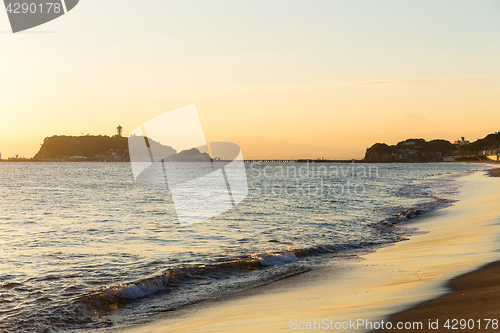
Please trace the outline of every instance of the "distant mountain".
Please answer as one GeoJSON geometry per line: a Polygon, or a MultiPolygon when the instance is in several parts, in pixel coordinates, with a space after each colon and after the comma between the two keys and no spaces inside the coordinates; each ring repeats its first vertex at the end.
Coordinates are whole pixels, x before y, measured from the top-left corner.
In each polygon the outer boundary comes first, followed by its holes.
{"type": "Polygon", "coordinates": [[[406,113],[387,123],[381,127],[382,130],[401,131],[408,131],[410,125],[412,130],[420,132],[432,132],[442,130],[442,126],[420,114],[416,113],[406,113]]]}
{"type": "Polygon", "coordinates": [[[496,132],[474,142],[469,144],[454,144],[445,140],[437,140],[427,141],[423,139],[409,139],[390,146],[384,143],[376,143],[366,150],[364,161],[369,162],[421,162],[440,161],[444,157],[448,155],[458,155],[467,156],[471,155],[480,156],[487,155],[489,151],[500,152],[500,132],[496,132]]]}
{"type": "Polygon", "coordinates": [[[339,144],[338,146],[317,145],[313,144],[296,143],[285,140],[268,139],[254,136],[248,136],[244,137],[237,137],[226,140],[239,145],[245,159],[315,159],[324,157],[326,159],[343,159],[362,158],[364,151],[362,150],[353,152],[351,147],[339,144]]]}
{"type": "Polygon", "coordinates": [[[379,140],[397,142],[409,138],[438,138],[442,139],[455,137],[457,134],[452,133],[453,130],[446,126],[444,126],[418,113],[406,113],[386,123],[379,127],[372,130],[373,135],[379,136],[379,140]]]}

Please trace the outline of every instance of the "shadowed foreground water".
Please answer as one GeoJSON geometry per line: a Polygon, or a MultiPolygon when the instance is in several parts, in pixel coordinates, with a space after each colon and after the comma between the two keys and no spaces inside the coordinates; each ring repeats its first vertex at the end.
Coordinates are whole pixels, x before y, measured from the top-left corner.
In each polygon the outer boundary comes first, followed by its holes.
{"type": "Polygon", "coordinates": [[[351,254],[368,252],[421,231],[397,226],[399,222],[424,212],[452,205],[445,195],[457,191],[460,175],[479,166],[468,164],[388,164],[372,165],[372,174],[367,173],[370,165],[336,164],[306,165],[302,163],[262,164],[246,165],[250,190],[244,202],[232,210],[209,220],[186,227],[180,227],[168,189],[162,190],[143,189],[135,185],[129,163],[0,163],[0,248],[2,253],[0,271],[0,330],[7,332],[48,332],[59,329],[67,330],[106,327],[130,321],[145,320],[157,313],[199,300],[306,270],[311,265],[324,264],[351,254]]]}

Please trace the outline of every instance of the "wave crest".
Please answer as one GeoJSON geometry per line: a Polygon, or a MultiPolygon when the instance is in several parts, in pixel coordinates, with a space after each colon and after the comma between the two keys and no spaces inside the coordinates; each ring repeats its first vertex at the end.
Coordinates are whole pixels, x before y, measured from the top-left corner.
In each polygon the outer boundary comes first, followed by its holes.
{"type": "Polygon", "coordinates": [[[279,254],[281,253],[275,253],[261,254],[257,253],[252,255],[251,257],[255,259],[263,266],[271,266],[289,263],[295,262],[298,260],[294,253],[288,252],[290,253],[279,254]]]}

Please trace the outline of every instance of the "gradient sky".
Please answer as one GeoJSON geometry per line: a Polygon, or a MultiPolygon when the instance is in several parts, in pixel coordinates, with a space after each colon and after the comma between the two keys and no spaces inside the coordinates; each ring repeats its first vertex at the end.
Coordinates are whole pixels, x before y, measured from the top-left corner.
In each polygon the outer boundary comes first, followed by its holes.
{"type": "Polygon", "coordinates": [[[244,157],[251,158],[310,153],[327,157],[361,158],[366,148],[375,142],[395,143],[410,136],[454,140],[463,135],[472,140],[500,130],[500,1],[421,0],[417,1],[254,0],[250,1],[228,0],[173,1],[81,0],[79,5],[63,17],[23,33],[12,34],[5,11],[0,10],[0,150],[3,158],[17,154],[31,157],[36,153],[45,137],[55,135],[114,134],[116,126],[122,124],[125,136],[142,123],[165,112],[196,103],[207,141],[232,141],[241,144],[244,157]]]}

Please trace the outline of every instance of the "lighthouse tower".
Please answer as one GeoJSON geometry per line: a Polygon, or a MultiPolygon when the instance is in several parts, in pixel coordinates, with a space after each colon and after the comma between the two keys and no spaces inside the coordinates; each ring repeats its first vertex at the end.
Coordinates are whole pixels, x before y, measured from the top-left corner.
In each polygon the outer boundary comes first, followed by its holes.
{"type": "Polygon", "coordinates": [[[122,137],[122,128],[120,124],[117,128],[117,134],[115,134],[119,137],[122,137]]]}

